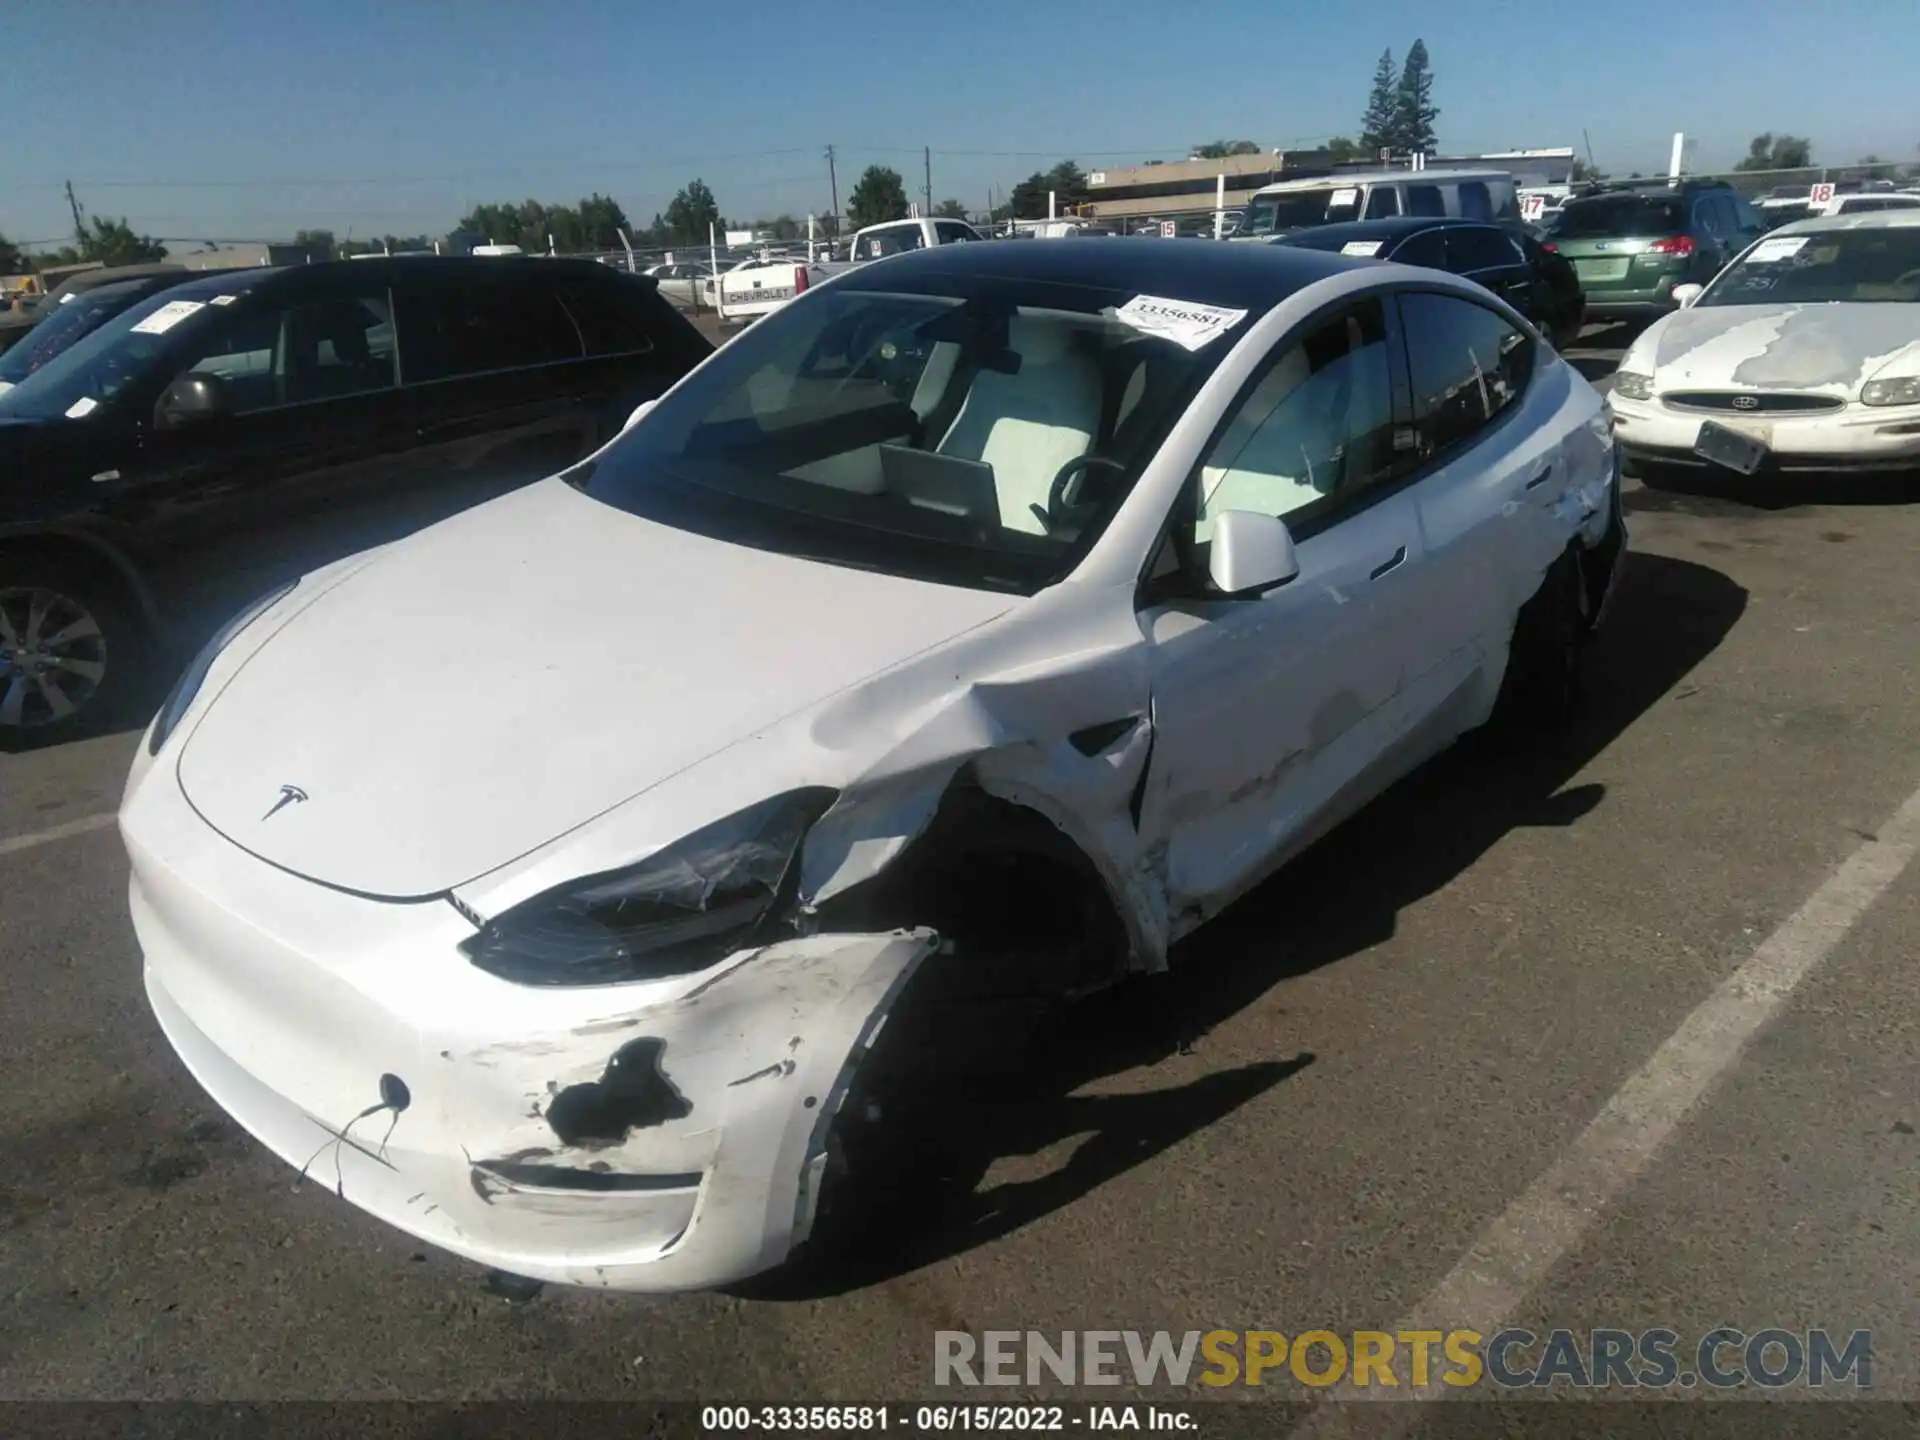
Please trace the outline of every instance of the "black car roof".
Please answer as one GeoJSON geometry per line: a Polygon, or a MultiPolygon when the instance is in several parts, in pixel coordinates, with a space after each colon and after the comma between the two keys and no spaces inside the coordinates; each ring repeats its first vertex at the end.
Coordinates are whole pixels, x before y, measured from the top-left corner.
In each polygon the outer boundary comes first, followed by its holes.
{"type": "Polygon", "coordinates": [[[1337,250],[1344,244],[1365,241],[1398,241],[1428,230],[1459,227],[1500,228],[1493,222],[1460,217],[1435,217],[1401,216],[1346,222],[1310,227],[1274,238],[1270,244],[1299,248],[1337,250]]]}
{"type": "Polygon", "coordinates": [[[593,260],[542,257],[404,256],[395,255],[354,260],[328,261],[288,266],[263,266],[213,272],[189,280],[173,289],[181,298],[202,299],[221,294],[238,294],[265,288],[304,288],[351,276],[363,281],[376,274],[390,282],[399,275],[452,277],[525,273],[524,267],[539,266],[540,273],[599,278],[621,274],[593,260]]]}
{"type": "Polygon", "coordinates": [[[881,289],[917,276],[962,278],[974,276],[1079,286],[1180,299],[1262,312],[1319,280],[1352,268],[1355,260],[1315,251],[1194,239],[1101,237],[1046,239],[1019,242],[1002,240],[921,249],[864,265],[840,282],[860,289],[881,289]]]}

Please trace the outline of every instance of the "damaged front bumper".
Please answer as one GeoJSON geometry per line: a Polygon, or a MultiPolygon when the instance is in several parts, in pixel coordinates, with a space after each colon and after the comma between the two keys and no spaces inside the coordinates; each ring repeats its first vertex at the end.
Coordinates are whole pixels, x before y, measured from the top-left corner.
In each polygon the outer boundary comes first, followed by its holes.
{"type": "Polygon", "coordinates": [[[856,1067],[900,992],[938,941],[931,931],[812,936],[736,955],[702,974],[634,985],[531,991],[478,971],[453,948],[472,928],[443,903],[387,904],[314,886],[256,860],[209,831],[163,780],[132,796],[121,820],[132,865],[129,896],[152,1008],[174,1049],[213,1099],[259,1140],[308,1177],[406,1233],[479,1263],[550,1282],[649,1291],[710,1288],[777,1266],[807,1235],[818,1200],[830,1126],[856,1067]]]}

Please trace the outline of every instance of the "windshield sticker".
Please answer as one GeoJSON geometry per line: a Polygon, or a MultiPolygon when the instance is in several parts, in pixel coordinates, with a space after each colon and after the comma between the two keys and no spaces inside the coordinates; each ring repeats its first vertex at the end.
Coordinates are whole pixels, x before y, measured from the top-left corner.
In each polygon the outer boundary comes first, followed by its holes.
{"type": "Polygon", "coordinates": [[[1358,241],[1348,242],[1341,247],[1341,255],[1365,257],[1376,255],[1385,242],[1376,240],[1374,241],[1358,241]]]}
{"type": "Polygon", "coordinates": [[[1329,202],[1330,208],[1335,208],[1353,205],[1357,202],[1359,192],[1357,188],[1341,188],[1334,191],[1329,202]]]}
{"type": "Polygon", "coordinates": [[[225,306],[234,303],[239,297],[233,294],[224,294],[212,297],[208,303],[217,306],[225,306]]]}
{"type": "Polygon", "coordinates": [[[89,396],[75,401],[65,412],[66,418],[77,419],[83,418],[97,408],[99,403],[97,399],[89,396]]]}
{"type": "Polygon", "coordinates": [[[153,313],[131,327],[131,333],[154,334],[164,333],[205,307],[204,302],[179,300],[168,302],[153,313]]]}
{"type": "Polygon", "coordinates": [[[1169,339],[1190,351],[1196,351],[1243,320],[1248,312],[1243,309],[1228,309],[1161,297],[1139,295],[1114,311],[1115,318],[1143,333],[1169,339]]]}
{"type": "Polygon", "coordinates": [[[1762,239],[1747,257],[1747,263],[1761,263],[1779,261],[1795,256],[1806,244],[1808,236],[1791,236],[1762,239]]]}

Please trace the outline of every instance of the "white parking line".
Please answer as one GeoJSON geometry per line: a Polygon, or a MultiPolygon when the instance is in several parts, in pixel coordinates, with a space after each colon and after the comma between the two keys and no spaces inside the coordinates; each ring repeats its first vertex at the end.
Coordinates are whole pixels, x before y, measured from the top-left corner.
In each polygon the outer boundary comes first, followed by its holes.
{"type": "Polygon", "coordinates": [[[83,817],[45,830],[8,838],[0,838],[0,857],[110,827],[116,823],[117,813],[106,813],[83,817]]]}
{"type": "MultiPolygon", "coordinates": [[[[1619,1090],[1557,1161],[1484,1230],[1460,1262],[1394,1327],[1395,1331],[1472,1328],[1487,1336],[1501,1326],[1640,1174],[1686,1114],[1731,1066],[1740,1053],[1920,851],[1920,791],[1914,792],[1873,839],[1864,842],[1701,1004],[1619,1090]]],[[[1345,1403],[1326,1406],[1291,1433],[1302,1437],[1360,1434],[1357,1414],[1345,1403]]],[[[1436,1383],[1424,1389],[1336,1388],[1320,1393],[1343,1400],[1431,1399],[1464,1393],[1436,1383]]],[[[1369,1438],[1413,1427],[1420,1406],[1399,1410],[1399,1423],[1370,1410],[1363,1431],[1369,1438]]]]}

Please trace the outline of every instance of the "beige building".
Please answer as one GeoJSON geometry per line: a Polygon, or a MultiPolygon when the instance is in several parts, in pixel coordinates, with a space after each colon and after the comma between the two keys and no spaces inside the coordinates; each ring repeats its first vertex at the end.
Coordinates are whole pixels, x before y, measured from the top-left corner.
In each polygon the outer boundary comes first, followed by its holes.
{"type": "Polygon", "coordinates": [[[1220,176],[1226,176],[1226,208],[1238,208],[1257,188],[1294,175],[1331,168],[1331,157],[1325,152],[1272,152],[1093,171],[1089,176],[1088,198],[1079,213],[1104,220],[1195,214],[1215,210],[1220,176]]]}

